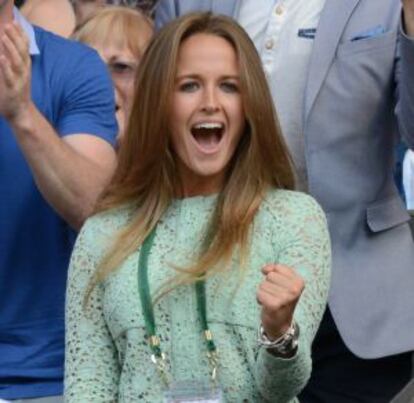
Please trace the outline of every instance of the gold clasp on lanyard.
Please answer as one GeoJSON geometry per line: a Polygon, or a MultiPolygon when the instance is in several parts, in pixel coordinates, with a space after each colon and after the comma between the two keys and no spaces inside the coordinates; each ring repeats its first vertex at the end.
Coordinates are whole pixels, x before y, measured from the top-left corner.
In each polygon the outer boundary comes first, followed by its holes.
{"type": "MultiPolygon", "coordinates": [[[[211,378],[214,383],[216,382],[217,375],[217,371],[219,359],[218,355],[217,350],[215,347],[214,350],[210,350],[207,352],[207,356],[211,370],[211,378]]],[[[208,329],[204,331],[204,335],[207,342],[211,342],[213,341],[213,337],[212,332],[208,329]]]]}
{"type": "Polygon", "coordinates": [[[217,378],[217,372],[219,359],[217,351],[210,351],[212,352],[207,352],[207,356],[211,369],[211,378],[213,382],[216,382],[217,378]]]}
{"type": "Polygon", "coordinates": [[[167,387],[169,383],[167,371],[167,366],[165,356],[164,352],[163,354],[162,352],[160,357],[158,357],[154,354],[151,355],[151,360],[156,367],[160,377],[167,387]]]}
{"type": "Polygon", "coordinates": [[[160,340],[158,336],[154,335],[149,337],[148,341],[151,347],[159,347],[160,345],[160,340]]]}
{"type": "MultiPolygon", "coordinates": [[[[156,367],[159,374],[164,383],[167,385],[169,384],[168,380],[167,369],[166,361],[164,353],[160,352],[159,355],[153,354],[151,356],[151,360],[156,367]]],[[[160,346],[160,340],[158,336],[154,335],[148,338],[148,340],[149,344],[152,349],[161,347],[160,346]]]]}

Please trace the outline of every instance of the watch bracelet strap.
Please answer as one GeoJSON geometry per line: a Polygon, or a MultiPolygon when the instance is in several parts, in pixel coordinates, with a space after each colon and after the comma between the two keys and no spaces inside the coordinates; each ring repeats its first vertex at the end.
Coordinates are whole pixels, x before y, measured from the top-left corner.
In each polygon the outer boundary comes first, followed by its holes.
{"type": "Polygon", "coordinates": [[[270,350],[274,351],[283,355],[290,353],[296,349],[298,345],[298,340],[300,332],[299,326],[294,320],[286,332],[275,340],[270,340],[263,329],[262,325],[259,326],[258,338],[258,342],[259,346],[263,347],[270,350]]]}

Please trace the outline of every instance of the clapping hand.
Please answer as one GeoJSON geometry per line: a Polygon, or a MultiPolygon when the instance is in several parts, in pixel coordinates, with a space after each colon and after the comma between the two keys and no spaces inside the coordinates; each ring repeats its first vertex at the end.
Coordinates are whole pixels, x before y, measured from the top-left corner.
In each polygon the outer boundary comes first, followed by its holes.
{"type": "Polygon", "coordinates": [[[0,114],[10,122],[18,118],[19,114],[25,110],[30,103],[31,97],[30,91],[31,71],[31,59],[29,53],[29,42],[25,34],[20,26],[16,22],[12,22],[5,25],[0,41],[0,114]]]}

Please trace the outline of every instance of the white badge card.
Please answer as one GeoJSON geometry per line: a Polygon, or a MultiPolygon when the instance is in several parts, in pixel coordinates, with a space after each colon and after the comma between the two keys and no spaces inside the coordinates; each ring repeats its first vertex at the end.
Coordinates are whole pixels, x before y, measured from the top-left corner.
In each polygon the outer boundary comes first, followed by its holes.
{"type": "Polygon", "coordinates": [[[172,384],[170,388],[164,393],[164,403],[223,403],[222,392],[219,388],[213,387],[209,384],[204,382],[187,381],[189,382],[179,382],[172,384]]]}

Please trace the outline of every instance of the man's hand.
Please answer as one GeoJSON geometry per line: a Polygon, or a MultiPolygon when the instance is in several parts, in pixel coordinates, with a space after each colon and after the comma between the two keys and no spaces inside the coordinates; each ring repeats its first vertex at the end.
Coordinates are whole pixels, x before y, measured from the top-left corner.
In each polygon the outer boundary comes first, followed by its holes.
{"type": "Polygon", "coordinates": [[[29,53],[29,42],[21,27],[14,22],[5,25],[3,33],[0,41],[2,52],[0,56],[0,114],[11,123],[19,118],[22,113],[27,110],[31,102],[30,84],[31,82],[31,59],[29,53]]]}
{"type": "Polygon", "coordinates": [[[414,37],[414,0],[402,0],[402,2],[404,13],[403,12],[404,18],[404,23],[405,31],[408,36],[414,37]]]}
{"type": "Polygon", "coordinates": [[[262,307],[261,317],[262,325],[267,336],[272,339],[276,339],[284,334],[291,325],[295,308],[304,288],[304,280],[291,268],[281,264],[269,264],[261,268],[265,278],[258,288],[257,295],[257,301],[262,307]]]}

